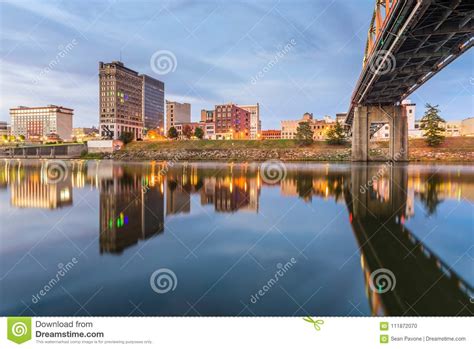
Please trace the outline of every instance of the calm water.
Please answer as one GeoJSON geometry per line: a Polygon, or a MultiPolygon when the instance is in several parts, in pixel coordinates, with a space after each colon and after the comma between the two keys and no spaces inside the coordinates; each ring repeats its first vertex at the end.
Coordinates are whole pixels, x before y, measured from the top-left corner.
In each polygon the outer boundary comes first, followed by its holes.
{"type": "Polygon", "coordinates": [[[166,166],[161,162],[124,163],[105,161],[2,161],[0,167],[0,315],[279,315],[470,315],[474,313],[473,295],[474,273],[474,167],[465,165],[414,165],[404,166],[333,164],[287,164],[283,167],[252,164],[189,163],[166,166]]]}

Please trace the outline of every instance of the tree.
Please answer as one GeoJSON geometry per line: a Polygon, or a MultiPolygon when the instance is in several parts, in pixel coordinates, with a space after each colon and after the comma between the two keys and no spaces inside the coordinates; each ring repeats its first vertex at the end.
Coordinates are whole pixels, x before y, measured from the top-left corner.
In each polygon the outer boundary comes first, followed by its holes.
{"type": "Polygon", "coordinates": [[[134,138],[134,137],[133,133],[129,132],[122,132],[119,137],[119,141],[120,140],[125,144],[127,144],[131,142],[134,138]]]}
{"type": "Polygon", "coordinates": [[[19,134],[18,139],[23,142],[24,140],[25,142],[25,136],[24,135],[20,135],[19,134]]]}
{"type": "Polygon", "coordinates": [[[312,144],[313,142],[313,131],[310,126],[309,122],[300,122],[297,128],[296,137],[295,135],[298,144],[303,146],[312,144]]]}
{"type": "Polygon", "coordinates": [[[441,186],[443,182],[442,177],[438,174],[434,174],[427,179],[424,183],[424,189],[419,195],[420,201],[423,203],[427,210],[427,215],[430,216],[436,212],[438,205],[444,200],[441,200],[439,195],[441,191],[441,186]]]}
{"type": "Polygon", "coordinates": [[[444,133],[445,129],[439,125],[446,121],[440,117],[439,112],[438,105],[434,106],[426,103],[426,111],[424,115],[421,120],[420,128],[425,131],[423,135],[425,138],[426,143],[430,146],[435,146],[440,144],[444,139],[444,133]]]}
{"type": "Polygon", "coordinates": [[[199,139],[202,139],[204,135],[204,131],[201,129],[203,128],[197,127],[194,132],[194,136],[199,139]]]}
{"type": "Polygon", "coordinates": [[[326,134],[327,140],[326,138],[327,143],[335,145],[345,144],[346,137],[344,129],[341,124],[337,121],[334,127],[330,127],[326,134]]]}
{"type": "Polygon", "coordinates": [[[8,135],[2,135],[2,140],[5,142],[9,141],[8,140],[8,135]]]}
{"type": "Polygon", "coordinates": [[[178,133],[175,127],[170,127],[168,131],[168,138],[175,139],[178,137],[178,133]]]}
{"type": "Polygon", "coordinates": [[[190,125],[186,124],[183,127],[182,132],[185,138],[186,137],[187,139],[191,138],[192,134],[192,127],[190,125]]]}

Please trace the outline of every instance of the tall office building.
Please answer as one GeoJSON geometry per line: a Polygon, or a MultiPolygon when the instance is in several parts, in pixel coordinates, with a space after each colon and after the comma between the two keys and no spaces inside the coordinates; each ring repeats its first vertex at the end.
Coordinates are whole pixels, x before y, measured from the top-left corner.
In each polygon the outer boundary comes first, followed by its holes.
{"type": "Polygon", "coordinates": [[[259,136],[261,132],[261,125],[259,113],[259,103],[258,103],[254,105],[239,105],[239,107],[249,112],[250,114],[250,134],[249,138],[252,139],[257,139],[259,136]]]}
{"type": "Polygon", "coordinates": [[[157,129],[164,130],[164,83],[149,76],[144,74],[142,75],[143,83],[142,89],[143,93],[142,100],[142,105],[143,109],[142,111],[144,126],[145,130],[157,129]]]}
{"type": "Polygon", "coordinates": [[[63,107],[54,105],[49,105],[45,107],[32,107],[18,106],[20,107],[10,109],[11,125],[11,134],[17,137],[21,135],[27,139],[44,137],[50,134],[56,134],[63,140],[72,140],[72,127],[73,109],[63,107]]]}
{"type": "Polygon", "coordinates": [[[191,105],[188,103],[182,103],[171,101],[166,100],[166,132],[177,123],[191,123],[191,105]]]}
{"type": "Polygon", "coordinates": [[[99,62],[99,79],[100,93],[99,97],[100,115],[100,136],[118,139],[122,133],[127,132],[132,133],[135,139],[143,136],[142,102],[143,78],[136,72],[124,66],[122,62],[114,61],[110,63],[99,62]]]}

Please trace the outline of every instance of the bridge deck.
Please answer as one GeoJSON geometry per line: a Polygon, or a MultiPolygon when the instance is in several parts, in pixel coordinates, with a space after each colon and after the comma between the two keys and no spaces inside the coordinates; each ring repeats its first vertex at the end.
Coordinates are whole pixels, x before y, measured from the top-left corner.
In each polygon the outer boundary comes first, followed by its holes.
{"type": "Polygon", "coordinates": [[[385,21],[384,26],[376,40],[361,73],[351,99],[351,104],[345,124],[352,125],[355,105],[388,105],[400,102],[455,59],[468,50],[474,44],[473,33],[474,2],[467,0],[399,0],[394,5],[385,21]]]}

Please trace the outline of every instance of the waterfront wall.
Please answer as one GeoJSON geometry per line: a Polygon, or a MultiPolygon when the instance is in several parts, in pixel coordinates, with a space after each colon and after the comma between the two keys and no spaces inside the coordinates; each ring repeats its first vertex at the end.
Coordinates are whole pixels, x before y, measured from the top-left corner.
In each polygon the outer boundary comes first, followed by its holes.
{"type": "Polygon", "coordinates": [[[79,158],[85,150],[86,152],[88,147],[84,144],[64,144],[62,145],[46,145],[36,146],[20,147],[2,148],[0,151],[0,155],[4,157],[15,158],[63,158],[67,159],[72,158],[79,158]]]}

